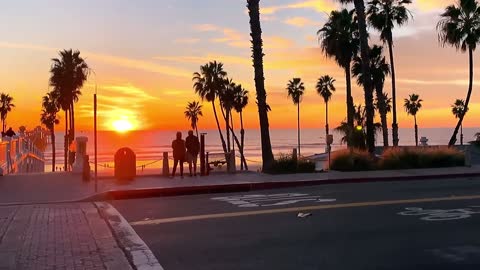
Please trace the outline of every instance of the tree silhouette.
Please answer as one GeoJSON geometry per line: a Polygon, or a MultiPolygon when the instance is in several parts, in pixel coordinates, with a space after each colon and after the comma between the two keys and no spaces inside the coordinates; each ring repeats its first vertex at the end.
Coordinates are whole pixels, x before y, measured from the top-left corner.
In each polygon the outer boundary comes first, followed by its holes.
{"type": "Polygon", "coordinates": [[[418,145],[418,129],[416,115],[422,106],[421,102],[424,100],[420,99],[418,94],[412,94],[408,96],[410,97],[409,98],[404,100],[404,107],[407,114],[412,115],[414,118],[415,138],[415,143],[417,147],[418,145]]]}
{"type": "Polygon", "coordinates": [[[441,19],[438,23],[437,26],[439,42],[444,46],[448,44],[453,46],[458,50],[465,53],[468,49],[469,57],[469,83],[466,100],[465,101],[465,113],[460,116],[448,145],[451,146],[455,144],[458,131],[462,123],[468,108],[473,86],[473,52],[476,48],[477,43],[480,41],[480,7],[476,0],[459,0],[458,4],[447,6],[445,10],[441,15],[441,19]]]}
{"type": "Polygon", "coordinates": [[[334,58],[338,65],[344,69],[346,82],[347,124],[353,132],[353,123],[354,105],[351,90],[351,76],[350,72],[351,62],[354,56],[359,51],[359,37],[358,26],[355,17],[355,10],[348,11],[346,8],[340,11],[332,11],[326,23],[317,33],[322,50],[327,57],[334,58]]]}
{"type": "MultiPolygon", "coordinates": [[[[249,98],[248,93],[248,91],[243,88],[241,84],[237,84],[235,88],[234,89],[234,103],[233,105],[236,112],[239,113],[241,129],[240,132],[241,139],[240,148],[242,154],[244,150],[244,141],[245,133],[243,121],[243,112],[244,108],[248,105],[249,98]]],[[[243,171],[244,167],[244,163],[241,163],[241,168],[243,171]]],[[[248,170],[248,166],[245,162],[245,169],[248,170]]]]}
{"type": "Polygon", "coordinates": [[[274,160],[269,133],[269,129],[268,112],[269,108],[266,99],[267,97],[264,85],[263,58],[263,46],[261,25],[260,23],[259,0],[247,0],[247,6],[250,22],[252,49],[252,56],[253,62],[255,83],[260,124],[261,134],[262,156],[263,170],[268,172],[273,164],[274,160]]]}
{"type": "Polygon", "coordinates": [[[13,97],[8,94],[4,93],[1,93],[0,96],[0,117],[2,121],[2,130],[4,134],[6,127],[6,120],[9,112],[13,111],[12,110],[15,106],[13,103],[13,97]]]}
{"type": "Polygon", "coordinates": [[[64,165],[67,170],[68,146],[75,137],[75,128],[74,103],[78,102],[81,92],[80,90],[87,79],[89,72],[89,68],[86,62],[80,55],[80,50],[73,51],[71,49],[60,51],[59,54],[60,58],[52,58],[53,63],[50,70],[50,84],[55,92],[57,106],[65,112],[65,133],[64,154],[65,156],[64,165]]]}
{"type": "Polygon", "coordinates": [[[293,79],[289,81],[286,88],[288,96],[292,98],[293,103],[297,106],[297,128],[298,150],[298,154],[300,157],[301,153],[300,148],[301,148],[300,129],[300,105],[305,89],[304,84],[301,80],[301,78],[293,78],[293,79]]]}
{"type": "Polygon", "coordinates": [[[55,170],[56,156],[55,133],[55,125],[59,124],[59,120],[57,116],[59,109],[56,103],[56,92],[50,92],[42,98],[42,111],[40,121],[50,132],[52,147],[52,172],[56,171],[55,170]]]}
{"type": "Polygon", "coordinates": [[[201,66],[200,68],[200,72],[193,73],[193,87],[195,91],[200,97],[201,99],[211,103],[213,110],[216,122],[222,145],[224,152],[227,152],[227,148],[225,142],[220,126],[216,109],[215,102],[216,99],[223,87],[227,73],[223,69],[223,64],[219,62],[213,61],[201,66]]]}
{"type": "Polygon", "coordinates": [[[195,130],[196,132],[197,137],[199,136],[198,133],[198,126],[199,116],[203,116],[202,109],[202,105],[197,101],[191,101],[193,102],[188,102],[188,103],[184,112],[185,117],[190,121],[191,127],[191,128],[195,130]]]}
{"type": "Polygon", "coordinates": [[[393,145],[398,147],[398,127],[396,109],[396,83],[394,59],[393,48],[393,38],[392,31],[396,25],[401,26],[407,23],[410,17],[410,11],[404,6],[413,2],[410,0],[373,0],[368,2],[368,7],[367,14],[369,23],[372,27],[380,32],[380,39],[388,45],[390,59],[390,63],[392,79],[393,116],[392,129],[393,145]]]}
{"type": "MultiPolygon", "coordinates": [[[[460,118],[464,113],[466,113],[464,100],[460,99],[456,99],[456,100],[452,106],[452,112],[456,119],[460,118]]],[[[460,129],[460,144],[463,145],[463,124],[461,124],[460,129]]]]}
{"type": "Polygon", "coordinates": [[[326,112],[325,116],[325,120],[326,138],[328,137],[329,133],[328,112],[328,103],[336,89],[334,85],[335,79],[334,79],[328,75],[324,75],[318,79],[316,86],[317,93],[322,97],[325,103],[325,108],[326,112]]]}
{"type": "MultiPolygon", "coordinates": [[[[370,69],[371,79],[373,83],[375,89],[376,95],[376,107],[380,114],[382,126],[382,130],[384,147],[388,147],[388,134],[387,115],[388,111],[386,107],[387,106],[383,91],[385,79],[388,74],[390,69],[388,64],[386,63],[385,58],[382,53],[383,47],[375,45],[369,50],[370,62],[370,69]]],[[[362,65],[362,61],[360,57],[356,56],[352,67],[352,72],[353,76],[357,77],[357,83],[362,86],[365,79],[363,74],[362,65]]]]}

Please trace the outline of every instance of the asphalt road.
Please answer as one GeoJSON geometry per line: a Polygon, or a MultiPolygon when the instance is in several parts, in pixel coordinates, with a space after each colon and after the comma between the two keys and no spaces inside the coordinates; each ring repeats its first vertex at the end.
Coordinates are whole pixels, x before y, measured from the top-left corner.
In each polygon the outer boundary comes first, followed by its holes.
{"type": "Polygon", "coordinates": [[[244,193],[230,193],[128,200],[111,202],[129,222],[154,253],[159,261],[166,270],[177,269],[386,269],[480,269],[480,178],[462,179],[333,185],[282,189],[244,193]],[[298,217],[300,213],[308,216],[298,217]]]}

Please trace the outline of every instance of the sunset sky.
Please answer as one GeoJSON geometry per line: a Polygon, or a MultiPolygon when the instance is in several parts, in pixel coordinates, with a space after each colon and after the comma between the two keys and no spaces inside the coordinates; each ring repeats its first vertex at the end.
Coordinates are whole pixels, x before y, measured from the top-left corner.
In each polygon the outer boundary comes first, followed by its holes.
{"type": "MultiPolygon", "coordinates": [[[[192,73],[198,70],[199,66],[211,60],[222,61],[230,77],[250,91],[250,103],[245,112],[245,124],[249,129],[258,127],[249,37],[249,26],[245,0],[85,0],[81,1],[59,0],[17,0],[3,1],[0,12],[0,90],[14,96],[16,107],[8,117],[8,125],[33,127],[39,124],[41,97],[47,92],[51,61],[61,49],[78,49],[96,74],[92,75],[82,90],[83,94],[76,108],[78,130],[90,130],[93,125],[92,94],[97,83],[99,99],[99,121],[101,129],[112,129],[112,123],[118,120],[126,120],[132,123],[135,129],[188,129],[188,123],[183,114],[187,101],[199,100],[192,89],[192,73]]],[[[330,0],[262,0],[260,4],[264,43],[266,88],[272,111],[269,116],[272,128],[296,127],[296,109],[286,94],[285,85],[292,77],[302,77],[307,87],[301,107],[302,127],[324,127],[324,105],[314,88],[317,78],[328,73],[335,78],[337,90],[331,104],[331,125],[335,126],[345,118],[345,80],[343,72],[332,60],[326,59],[319,48],[316,33],[324,24],[329,12],[342,6],[330,0]]],[[[435,0],[414,0],[411,9],[414,19],[406,26],[394,32],[397,80],[399,123],[400,127],[413,127],[413,119],[403,111],[403,99],[412,93],[418,93],[425,102],[418,116],[419,126],[424,127],[451,127],[456,122],[449,107],[456,98],[465,98],[468,81],[468,56],[448,47],[442,48],[438,43],[435,27],[442,9],[455,1],[435,0]]],[[[470,109],[464,122],[469,127],[477,126],[480,113],[480,79],[476,79],[470,109]]],[[[204,115],[199,124],[200,129],[214,127],[211,104],[205,103],[204,115]]],[[[354,84],[354,103],[363,103],[363,91],[354,84]]],[[[476,52],[475,57],[475,77],[479,78],[480,58],[476,52]]],[[[379,43],[377,33],[372,28],[370,44],[379,43]]],[[[390,93],[390,79],[384,89],[390,93]]]]}

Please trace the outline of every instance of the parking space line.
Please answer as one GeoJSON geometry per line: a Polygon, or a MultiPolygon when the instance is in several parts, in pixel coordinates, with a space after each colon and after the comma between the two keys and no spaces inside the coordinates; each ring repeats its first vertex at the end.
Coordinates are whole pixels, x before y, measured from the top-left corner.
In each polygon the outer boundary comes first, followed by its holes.
{"type": "Polygon", "coordinates": [[[177,217],[156,219],[131,222],[131,226],[152,225],[199,220],[213,219],[246,216],[282,213],[297,212],[317,210],[328,209],[362,207],[373,206],[392,205],[401,204],[418,203],[433,202],[450,201],[469,200],[480,199],[480,195],[468,195],[464,196],[453,196],[447,197],[427,198],[380,201],[372,201],[362,202],[333,204],[298,207],[293,207],[277,209],[273,209],[250,211],[246,211],[210,214],[177,217]]]}

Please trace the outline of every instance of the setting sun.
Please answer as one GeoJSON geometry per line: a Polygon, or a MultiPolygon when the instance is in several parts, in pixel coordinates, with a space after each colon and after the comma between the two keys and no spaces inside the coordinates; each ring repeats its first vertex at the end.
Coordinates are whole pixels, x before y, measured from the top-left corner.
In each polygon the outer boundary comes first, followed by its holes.
{"type": "Polygon", "coordinates": [[[133,126],[131,122],[127,120],[123,119],[119,119],[121,120],[117,120],[112,123],[113,129],[118,132],[125,132],[129,131],[133,129],[133,126]]]}

